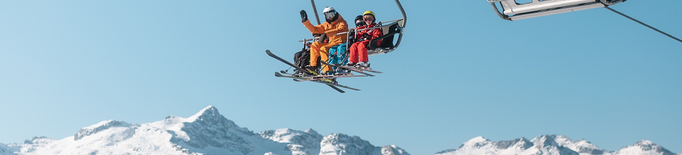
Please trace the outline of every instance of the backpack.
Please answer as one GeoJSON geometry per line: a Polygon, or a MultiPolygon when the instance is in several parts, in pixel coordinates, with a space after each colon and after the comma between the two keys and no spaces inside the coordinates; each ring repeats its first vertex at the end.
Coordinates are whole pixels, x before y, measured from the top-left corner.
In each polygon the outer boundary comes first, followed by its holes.
{"type": "Polygon", "coordinates": [[[308,49],[304,49],[300,51],[295,53],[294,56],[294,63],[297,67],[301,68],[305,68],[310,62],[310,52],[308,49]]]}
{"type": "MultiPolygon", "coordinates": [[[[297,67],[305,69],[310,63],[310,53],[309,49],[305,48],[300,51],[295,53],[294,56],[294,65],[298,66],[297,67]]],[[[308,74],[308,72],[304,70],[300,70],[296,69],[294,74],[298,74],[303,73],[308,74]]],[[[320,66],[320,58],[318,58],[318,64],[315,66],[320,66]]]]}

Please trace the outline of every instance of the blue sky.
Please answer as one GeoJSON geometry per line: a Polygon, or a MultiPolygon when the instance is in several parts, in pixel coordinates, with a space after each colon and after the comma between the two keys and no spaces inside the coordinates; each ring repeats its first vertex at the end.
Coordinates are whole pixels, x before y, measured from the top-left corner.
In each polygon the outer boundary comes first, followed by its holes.
{"type": "MultiPolygon", "coordinates": [[[[679,122],[682,117],[682,44],[603,8],[508,22],[498,18],[486,1],[402,1],[409,18],[404,38],[399,49],[389,54],[370,57],[373,69],[385,72],[375,77],[338,80],[343,84],[363,89],[359,92],[338,93],[324,85],[312,83],[298,83],[272,76],[274,72],[288,67],[267,56],[263,50],[268,49],[288,59],[302,47],[296,40],[311,37],[300,21],[299,10],[304,9],[313,17],[309,1],[256,0],[248,1],[217,0],[197,1],[3,1],[0,6],[0,105],[0,143],[18,143],[37,135],[60,139],[73,135],[81,128],[109,119],[120,120],[132,123],[147,123],[160,120],[169,115],[188,117],[209,105],[215,105],[225,117],[256,132],[270,129],[289,128],[300,130],[312,128],[322,134],[343,133],[359,136],[375,145],[398,145],[412,154],[432,154],[439,151],[456,148],[462,143],[479,135],[495,141],[525,137],[529,139],[543,134],[562,134],[575,140],[586,139],[604,149],[615,150],[644,139],[650,140],[676,153],[682,153],[682,126],[679,122]]],[[[682,37],[682,28],[676,6],[682,6],[682,1],[656,1],[632,0],[612,7],[678,37],[682,37]]],[[[389,0],[322,1],[316,1],[319,8],[334,6],[347,20],[367,10],[375,11],[378,20],[392,20],[401,16],[394,2],[389,0]]]]}

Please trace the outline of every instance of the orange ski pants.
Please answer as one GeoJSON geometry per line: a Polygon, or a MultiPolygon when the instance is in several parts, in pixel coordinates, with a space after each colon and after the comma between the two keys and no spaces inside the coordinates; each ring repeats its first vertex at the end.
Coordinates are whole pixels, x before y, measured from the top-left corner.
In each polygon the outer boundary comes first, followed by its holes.
{"type": "MultiPolygon", "coordinates": [[[[329,49],[334,46],[339,45],[337,44],[321,43],[316,41],[311,44],[310,49],[310,65],[312,66],[316,66],[317,64],[318,57],[320,57],[321,61],[328,62],[329,54],[329,49]]],[[[330,65],[323,65],[323,73],[327,73],[327,72],[332,70],[330,65]]]]}

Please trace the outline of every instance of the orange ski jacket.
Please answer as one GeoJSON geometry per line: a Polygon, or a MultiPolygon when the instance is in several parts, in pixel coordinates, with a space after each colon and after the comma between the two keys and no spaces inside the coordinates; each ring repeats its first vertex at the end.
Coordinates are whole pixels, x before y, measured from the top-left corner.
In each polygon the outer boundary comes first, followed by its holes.
{"type": "Polygon", "coordinates": [[[345,43],[347,39],[347,34],[339,34],[337,33],[348,32],[348,27],[347,23],[340,14],[339,14],[337,19],[334,21],[330,23],[331,22],[325,22],[319,25],[313,26],[310,22],[310,20],[303,22],[304,25],[311,33],[316,34],[320,34],[325,33],[328,38],[329,38],[329,42],[328,43],[332,45],[337,45],[343,43],[345,43]]]}

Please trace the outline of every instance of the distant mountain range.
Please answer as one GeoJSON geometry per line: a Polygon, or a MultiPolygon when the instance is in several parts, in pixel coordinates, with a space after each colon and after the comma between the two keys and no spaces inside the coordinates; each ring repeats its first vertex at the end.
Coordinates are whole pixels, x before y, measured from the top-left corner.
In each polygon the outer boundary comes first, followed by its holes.
{"type": "Polygon", "coordinates": [[[202,154],[221,155],[336,155],[340,154],[347,155],[410,155],[406,151],[394,145],[375,146],[357,136],[351,136],[339,133],[324,136],[311,129],[304,131],[288,129],[269,130],[255,133],[245,128],[240,127],[220,114],[214,106],[209,106],[198,113],[188,118],[170,116],[160,121],[143,124],[135,124],[112,120],[105,121],[83,128],[73,136],[58,140],[42,137],[35,137],[31,140],[27,140],[22,144],[0,144],[0,155],[22,155],[26,154],[45,155],[61,154],[66,155],[82,155],[111,154],[115,155],[134,154],[149,155],[153,154],[164,155],[198,155],[202,154]]]}
{"type": "Polygon", "coordinates": [[[447,150],[436,153],[436,155],[678,155],[648,140],[643,140],[631,145],[616,151],[609,151],[601,149],[585,140],[574,141],[565,136],[559,135],[542,135],[530,140],[522,138],[506,141],[501,141],[497,142],[491,141],[482,137],[476,137],[461,145],[459,148],[447,150]]]}
{"type": "MultiPolygon", "coordinates": [[[[45,137],[35,137],[22,143],[0,144],[0,155],[96,155],[100,154],[127,155],[210,155],[383,155],[410,155],[406,151],[395,145],[375,146],[360,137],[337,133],[324,136],[311,129],[303,131],[287,129],[268,130],[256,133],[245,128],[240,127],[220,114],[215,106],[208,106],[196,114],[187,118],[169,116],[160,121],[143,124],[136,124],[113,120],[108,120],[83,128],[73,136],[58,140],[45,137]]],[[[473,138],[456,149],[452,149],[439,152],[434,155],[608,155],[682,155],[673,153],[650,141],[644,140],[616,151],[607,151],[599,148],[585,140],[574,141],[565,136],[559,135],[543,135],[530,140],[523,138],[513,140],[496,142],[480,137],[473,138]]]]}

